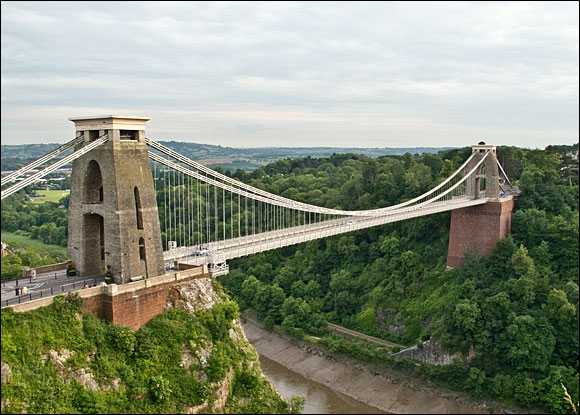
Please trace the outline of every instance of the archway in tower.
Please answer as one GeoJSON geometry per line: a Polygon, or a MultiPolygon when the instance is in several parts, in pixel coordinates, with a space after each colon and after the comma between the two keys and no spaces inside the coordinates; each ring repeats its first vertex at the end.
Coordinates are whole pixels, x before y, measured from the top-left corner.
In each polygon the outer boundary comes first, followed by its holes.
{"type": "Polygon", "coordinates": [[[88,164],[85,174],[83,200],[84,203],[102,203],[104,199],[103,188],[103,183],[101,171],[99,164],[95,160],[91,160],[88,164]]]}
{"type": "Polygon", "coordinates": [[[105,248],[104,225],[104,219],[101,215],[93,213],[88,213],[83,216],[83,227],[84,231],[83,240],[84,265],[84,274],[88,276],[91,275],[102,274],[106,272],[105,267],[105,248]]]}

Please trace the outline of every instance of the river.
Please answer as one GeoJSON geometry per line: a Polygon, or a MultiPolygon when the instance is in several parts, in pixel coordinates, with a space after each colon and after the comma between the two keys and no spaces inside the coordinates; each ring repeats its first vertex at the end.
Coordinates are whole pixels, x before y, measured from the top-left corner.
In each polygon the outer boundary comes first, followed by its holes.
{"type": "Polygon", "coordinates": [[[305,396],[307,400],[303,413],[398,413],[402,414],[423,413],[461,414],[466,413],[479,414],[489,413],[489,409],[484,407],[475,407],[463,404],[451,396],[440,396],[429,390],[417,390],[402,384],[395,383],[383,377],[335,360],[331,360],[319,354],[306,351],[274,333],[264,330],[262,325],[244,317],[243,326],[246,337],[253,345],[259,355],[263,372],[285,399],[295,395],[305,396]]]}
{"type": "Polygon", "coordinates": [[[310,380],[276,362],[261,355],[259,360],[261,365],[262,371],[269,379],[271,384],[275,387],[283,398],[288,401],[294,395],[298,395],[306,398],[306,402],[303,413],[308,414],[383,414],[388,413],[376,408],[365,404],[341,393],[334,391],[322,384],[310,380]]]}

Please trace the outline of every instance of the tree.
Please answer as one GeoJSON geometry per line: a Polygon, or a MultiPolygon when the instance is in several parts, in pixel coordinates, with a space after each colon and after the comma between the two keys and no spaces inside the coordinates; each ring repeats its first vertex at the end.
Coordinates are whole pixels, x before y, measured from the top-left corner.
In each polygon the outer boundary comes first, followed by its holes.
{"type": "Polygon", "coordinates": [[[487,383],[486,374],[484,371],[475,367],[471,367],[469,371],[467,380],[466,384],[473,394],[474,396],[479,397],[483,394],[484,389],[487,383]]]}
{"type": "Polygon", "coordinates": [[[523,304],[528,305],[532,303],[536,295],[535,287],[537,282],[538,275],[533,262],[533,259],[528,256],[526,249],[522,244],[519,249],[514,253],[511,259],[512,266],[517,277],[520,276],[515,285],[515,294],[521,298],[523,304]]]}
{"type": "Polygon", "coordinates": [[[432,180],[431,168],[430,167],[420,163],[415,163],[406,171],[404,175],[405,195],[410,198],[421,194],[425,192],[431,184],[432,180]]]}
{"type": "Polygon", "coordinates": [[[23,266],[21,258],[16,254],[12,252],[8,252],[6,256],[2,257],[1,266],[1,273],[2,279],[9,279],[20,278],[22,274],[22,266],[23,266]]]}
{"type": "Polygon", "coordinates": [[[421,260],[420,256],[416,253],[412,251],[405,251],[401,256],[401,269],[403,277],[403,280],[407,285],[418,281],[422,277],[424,270],[421,260]]]}
{"type": "Polygon", "coordinates": [[[338,318],[341,319],[349,315],[353,315],[357,310],[359,302],[359,299],[357,295],[357,282],[349,272],[345,270],[342,270],[331,275],[330,289],[330,293],[333,297],[334,309],[338,318]]]}
{"type": "Polygon", "coordinates": [[[578,328],[578,315],[576,307],[569,302],[565,291],[553,288],[550,293],[547,300],[546,309],[550,322],[558,334],[556,337],[556,347],[553,355],[551,361],[557,364],[578,368],[579,337],[578,328]]]}
{"type": "Polygon", "coordinates": [[[534,265],[533,259],[528,256],[528,252],[526,248],[521,244],[520,247],[513,255],[511,259],[512,265],[516,275],[520,277],[525,276],[529,276],[531,279],[537,275],[534,265]]]}
{"type": "Polygon", "coordinates": [[[390,235],[392,236],[385,237],[381,243],[380,247],[380,251],[384,254],[389,258],[394,258],[400,256],[400,240],[394,235],[390,235]]]}
{"type": "Polygon", "coordinates": [[[473,303],[469,300],[466,299],[461,301],[455,306],[455,310],[453,313],[453,318],[455,323],[457,327],[461,329],[467,338],[473,338],[473,333],[474,335],[476,329],[476,325],[480,317],[481,311],[477,303],[473,303]]]}
{"type": "Polygon", "coordinates": [[[568,300],[565,292],[556,288],[553,288],[549,295],[547,305],[547,309],[550,319],[557,329],[571,324],[576,314],[576,308],[568,300]]]}
{"type": "Polygon", "coordinates": [[[544,370],[548,364],[556,342],[553,333],[553,328],[543,316],[536,319],[529,315],[511,316],[507,330],[507,341],[509,345],[505,358],[511,364],[518,370],[544,370]]]}
{"type": "Polygon", "coordinates": [[[260,292],[262,288],[262,283],[258,280],[251,274],[241,285],[241,292],[240,294],[242,299],[248,304],[252,306],[256,306],[256,301],[260,292]]]}

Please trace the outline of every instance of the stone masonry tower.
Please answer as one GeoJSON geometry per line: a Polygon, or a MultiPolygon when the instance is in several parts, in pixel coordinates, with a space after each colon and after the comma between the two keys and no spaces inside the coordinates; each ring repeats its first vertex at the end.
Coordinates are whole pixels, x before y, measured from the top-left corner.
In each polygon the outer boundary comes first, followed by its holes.
{"type": "Polygon", "coordinates": [[[477,257],[487,256],[491,253],[500,239],[508,235],[511,230],[511,215],[514,205],[513,196],[504,196],[500,194],[499,171],[497,160],[496,146],[484,145],[477,145],[472,147],[472,151],[476,155],[466,168],[466,172],[471,170],[481,159],[488,150],[490,153],[474,175],[468,179],[466,185],[467,195],[473,198],[487,197],[487,203],[455,210],[452,211],[447,264],[448,269],[462,266],[466,261],[465,254],[470,250],[474,252],[477,257]]]}
{"type": "Polygon", "coordinates": [[[482,191],[485,191],[485,197],[494,200],[499,198],[499,170],[497,162],[497,157],[496,146],[488,145],[477,145],[472,147],[472,151],[475,155],[474,159],[466,166],[467,172],[477,165],[487,151],[491,152],[475,174],[467,180],[467,195],[473,198],[479,198],[482,191]]]}
{"type": "Polygon", "coordinates": [[[86,276],[105,273],[106,267],[110,265],[115,284],[124,284],[132,278],[149,278],[165,274],[158,213],[147,146],[145,142],[145,123],[151,118],[127,116],[110,115],[69,119],[74,122],[77,136],[83,136],[84,140],[75,150],[106,135],[107,141],[73,161],[69,210],[68,237],[68,256],[73,262],[80,276],[86,276]]]}

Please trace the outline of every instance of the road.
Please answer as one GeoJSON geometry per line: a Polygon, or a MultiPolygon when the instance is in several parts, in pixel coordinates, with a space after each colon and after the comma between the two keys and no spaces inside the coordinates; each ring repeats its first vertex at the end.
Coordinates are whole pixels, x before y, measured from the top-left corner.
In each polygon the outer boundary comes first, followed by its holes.
{"type": "Polygon", "coordinates": [[[57,271],[39,274],[33,278],[23,278],[16,280],[2,281],[1,288],[1,307],[17,304],[39,298],[54,296],[81,289],[87,284],[88,286],[97,285],[104,281],[104,274],[87,277],[67,277],[65,269],[57,271]],[[26,287],[27,294],[16,295],[16,288],[24,289],[26,287]]]}

